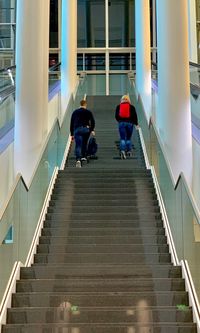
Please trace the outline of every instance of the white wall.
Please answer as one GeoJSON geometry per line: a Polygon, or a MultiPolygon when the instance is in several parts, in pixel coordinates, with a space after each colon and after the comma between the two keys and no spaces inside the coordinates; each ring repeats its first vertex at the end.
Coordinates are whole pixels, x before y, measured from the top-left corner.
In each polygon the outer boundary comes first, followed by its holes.
{"type": "Polygon", "coordinates": [[[0,154],[0,185],[1,183],[0,190],[0,209],[8,194],[10,189],[12,186],[14,182],[13,162],[13,144],[14,143],[10,144],[6,150],[0,154]]]}

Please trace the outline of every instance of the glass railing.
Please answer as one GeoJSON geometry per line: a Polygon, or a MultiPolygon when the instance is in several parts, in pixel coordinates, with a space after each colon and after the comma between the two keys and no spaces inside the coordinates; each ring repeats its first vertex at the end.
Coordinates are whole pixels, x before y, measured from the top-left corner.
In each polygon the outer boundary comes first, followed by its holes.
{"type": "Polygon", "coordinates": [[[109,77],[109,87],[110,95],[121,95],[125,94],[128,90],[127,74],[121,74],[117,73],[119,74],[110,74],[109,77]]]}
{"type": "Polygon", "coordinates": [[[0,220],[0,304],[3,295],[14,264],[17,261],[24,263],[27,257],[42,207],[52,175],[56,166],[60,166],[61,164],[69,133],[69,121],[73,109],[76,108],[83,96],[85,91],[85,83],[81,81],[78,88],[75,100],[74,102],[71,97],[66,114],[61,127],[56,123],[49,135],[46,146],[41,158],[38,166],[31,183],[29,189],[27,189],[21,177],[17,181],[11,197],[7,206],[1,215],[0,220]]]}
{"type": "Polygon", "coordinates": [[[5,68],[0,70],[0,138],[14,125],[14,121],[15,101],[15,71],[16,67],[12,65],[12,67],[5,68]]]}
{"type": "Polygon", "coordinates": [[[55,65],[50,67],[49,70],[49,92],[50,92],[57,87],[60,86],[60,78],[61,80],[60,67],[61,63],[60,62],[56,64],[55,65]]]}
{"type": "MultiPolygon", "coordinates": [[[[11,66],[11,67],[0,69],[0,138],[7,133],[10,128],[14,126],[15,108],[15,76],[16,66],[11,66]]],[[[52,97],[60,88],[60,63],[59,63],[49,68],[49,96],[52,97]]]]}
{"type": "Polygon", "coordinates": [[[1,69],[0,70],[0,93],[4,91],[5,89],[9,87],[13,87],[15,84],[15,74],[16,66],[12,66],[7,68],[1,69]]]}
{"type": "Polygon", "coordinates": [[[190,68],[189,66],[190,72],[190,81],[192,84],[200,86],[200,65],[190,62],[190,68]]]}
{"type": "Polygon", "coordinates": [[[198,210],[196,207],[193,197],[187,185],[183,175],[181,174],[176,185],[173,182],[169,166],[164,151],[163,147],[153,123],[148,124],[141,101],[137,101],[133,83],[129,91],[131,99],[135,101],[139,122],[143,135],[149,161],[152,166],[154,166],[160,188],[165,206],[175,245],[179,261],[180,260],[187,260],[188,262],[195,287],[199,299],[200,301],[200,254],[200,218],[198,210]]]}
{"type": "MultiPolygon", "coordinates": [[[[90,95],[106,95],[106,75],[104,74],[88,74],[87,72],[87,84],[86,82],[87,88],[87,94],[90,95]]],[[[127,74],[114,73],[110,73],[108,78],[109,82],[108,84],[109,90],[109,94],[112,95],[120,95],[125,93],[128,89],[127,74]]]]}
{"type": "Polygon", "coordinates": [[[0,138],[5,135],[10,128],[14,126],[14,118],[15,102],[14,93],[15,92],[11,93],[6,97],[2,98],[2,100],[0,100],[0,138]]]}
{"type": "Polygon", "coordinates": [[[89,74],[87,75],[86,86],[86,90],[88,95],[106,95],[106,78],[105,74],[89,74]]]}

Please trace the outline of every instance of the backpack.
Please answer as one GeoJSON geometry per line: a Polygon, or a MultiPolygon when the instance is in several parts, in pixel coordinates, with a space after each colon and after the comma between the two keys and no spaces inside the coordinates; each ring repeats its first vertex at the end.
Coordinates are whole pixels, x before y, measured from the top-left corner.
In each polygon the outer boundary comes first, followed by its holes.
{"type": "Polygon", "coordinates": [[[87,156],[94,156],[96,154],[98,147],[98,145],[95,138],[94,137],[90,137],[88,142],[87,151],[87,156]]]}
{"type": "Polygon", "coordinates": [[[130,104],[128,103],[121,103],[120,106],[119,113],[119,117],[122,118],[130,118],[130,104]]]}

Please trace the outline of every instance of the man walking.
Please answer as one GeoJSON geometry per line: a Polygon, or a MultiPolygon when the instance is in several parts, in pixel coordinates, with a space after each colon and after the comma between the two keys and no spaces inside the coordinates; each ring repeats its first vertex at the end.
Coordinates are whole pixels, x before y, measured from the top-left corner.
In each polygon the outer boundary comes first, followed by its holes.
{"type": "Polygon", "coordinates": [[[75,149],[76,163],[76,167],[80,167],[82,166],[81,162],[87,160],[87,155],[86,157],[87,149],[87,144],[90,134],[95,135],[94,129],[95,127],[95,121],[93,115],[91,111],[87,109],[87,103],[85,100],[81,100],[80,103],[80,107],[76,110],[73,113],[71,118],[70,131],[72,138],[72,140],[75,139],[75,149]]]}

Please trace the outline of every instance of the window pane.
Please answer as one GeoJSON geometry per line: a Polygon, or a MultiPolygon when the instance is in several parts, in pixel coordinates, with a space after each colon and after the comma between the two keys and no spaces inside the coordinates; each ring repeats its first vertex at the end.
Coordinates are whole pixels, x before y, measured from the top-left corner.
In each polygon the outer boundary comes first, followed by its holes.
{"type": "Polygon", "coordinates": [[[85,69],[88,70],[105,70],[105,54],[86,54],[85,57],[85,69]]]}
{"type": "Polygon", "coordinates": [[[120,53],[122,54],[110,54],[109,56],[110,70],[129,70],[130,68],[130,54],[126,54],[120,53]]]}
{"type": "Polygon", "coordinates": [[[83,71],[83,54],[77,54],[77,70],[79,71],[83,71]]]}
{"type": "Polygon", "coordinates": [[[12,8],[11,5],[11,1],[9,0],[0,0],[0,22],[3,23],[10,23],[12,22],[11,13],[13,9],[10,8],[12,8]]]}
{"type": "Polygon", "coordinates": [[[0,0],[0,24],[1,22],[0,29],[0,49],[9,48],[13,48],[14,44],[15,22],[15,1],[13,0],[0,0]]]}
{"type": "MultiPolygon", "coordinates": [[[[127,75],[117,74],[110,74],[109,77],[109,83],[110,95],[123,95],[127,93],[128,89],[128,84],[127,75]]],[[[119,102],[120,104],[120,99],[119,102]]]]}
{"type": "Polygon", "coordinates": [[[87,95],[105,95],[106,93],[106,79],[105,75],[98,74],[93,75],[89,74],[91,75],[87,75],[86,86],[87,95]]]}
{"type": "Polygon", "coordinates": [[[134,47],[135,45],[135,0],[110,0],[109,3],[109,47],[134,47]]]}
{"type": "Polygon", "coordinates": [[[105,47],[105,0],[78,0],[78,38],[78,47],[105,47]]]}
{"type": "Polygon", "coordinates": [[[60,47],[58,45],[58,0],[51,0],[50,3],[50,48],[56,48],[60,47]]]}
{"type": "Polygon", "coordinates": [[[11,48],[11,40],[12,26],[10,25],[1,25],[0,28],[0,49],[9,48],[11,48]]]}

